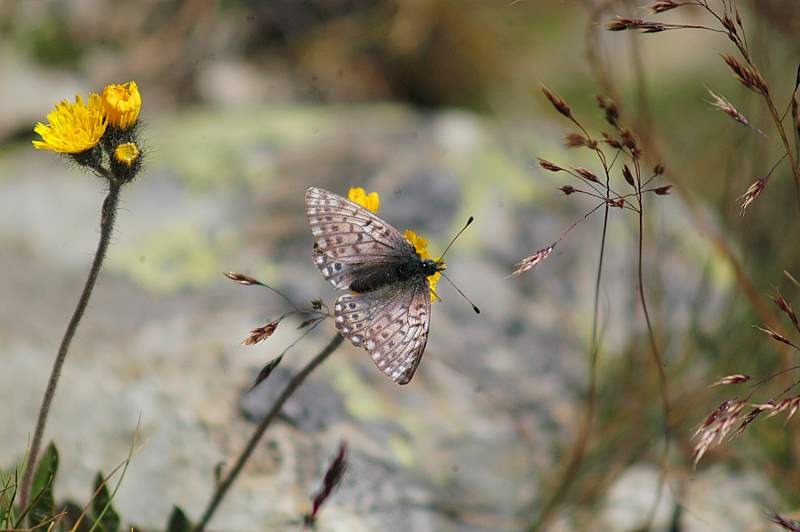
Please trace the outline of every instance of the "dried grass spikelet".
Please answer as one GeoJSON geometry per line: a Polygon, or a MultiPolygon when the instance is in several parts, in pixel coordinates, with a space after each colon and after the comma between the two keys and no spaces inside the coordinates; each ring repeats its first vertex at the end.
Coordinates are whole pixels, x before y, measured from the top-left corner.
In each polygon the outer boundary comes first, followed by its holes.
{"type": "Polygon", "coordinates": [[[622,149],[622,143],[618,140],[612,136],[607,133],[603,132],[602,135],[604,137],[603,141],[610,146],[617,149],[622,149]]]}
{"type": "Polygon", "coordinates": [[[741,84],[750,89],[758,93],[765,95],[770,94],[766,82],[761,74],[755,68],[741,64],[735,57],[729,54],[721,54],[722,58],[732,71],[741,84]]]}
{"type": "Polygon", "coordinates": [[[265,340],[274,334],[282,318],[280,318],[263,326],[253,329],[245,340],[242,341],[243,345],[253,345],[265,340]]]}
{"type": "Polygon", "coordinates": [[[552,162],[541,158],[537,158],[540,166],[544,169],[554,172],[558,172],[563,170],[563,168],[552,162]]]}
{"type": "Polygon", "coordinates": [[[258,285],[261,283],[251,276],[236,272],[223,272],[226,277],[239,284],[247,286],[254,285],[258,285]]]}
{"type": "Polygon", "coordinates": [[[624,164],[622,170],[623,176],[625,180],[630,186],[635,187],[635,182],[632,174],[630,169],[627,164],[624,164]]]}
{"type": "Polygon", "coordinates": [[[551,254],[557,244],[554,243],[546,247],[538,250],[531,255],[526,257],[516,264],[516,268],[509,277],[516,277],[525,272],[531,269],[546,259],[551,254]]]}
{"type": "Polygon", "coordinates": [[[786,424],[791,419],[800,407],[800,396],[795,396],[776,401],[771,401],[765,404],[760,405],[756,405],[757,408],[770,413],[765,417],[769,418],[784,412],[787,412],[786,424]]]}
{"type": "Polygon", "coordinates": [[[796,329],[800,332],[800,323],[797,316],[790,303],[787,302],[780,293],[780,292],[776,290],[776,294],[772,297],[773,301],[778,307],[781,311],[785,313],[792,323],[796,329]]]}
{"type": "Polygon", "coordinates": [[[781,343],[800,349],[800,347],[796,346],[791,340],[782,334],[768,327],[765,328],[757,326],[754,326],[755,328],[769,336],[773,339],[781,343]]]}
{"type": "Polygon", "coordinates": [[[631,155],[634,159],[639,159],[641,156],[641,151],[638,146],[636,139],[631,130],[625,128],[621,133],[622,144],[628,149],[631,155]]]}
{"type": "Polygon", "coordinates": [[[742,420],[741,412],[747,403],[743,400],[726,400],[710,413],[691,438],[698,440],[693,449],[694,463],[695,467],[710,447],[721,444],[724,439],[731,434],[732,429],[736,426],[741,424],[742,420]]]}
{"type": "Polygon", "coordinates": [[[723,26],[729,33],[733,35],[738,35],[737,30],[734,22],[726,12],[722,18],[721,22],[723,26]]]}
{"type": "Polygon", "coordinates": [[[597,142],[593,140],[588,138],[582,134],[574,132],[566,135],[564,143],[567,148],[587,147],[593,149],[597,148],[597,142]]]}
{"type": "Polygon", "coordinates": [[[588,169],[583,167],[575,167],[573,170],[582,178],[588,181],[599,183],[600,181],[598,177],[594,173],[588,169]]]}
{"type": "Polygon", "coordinates": [[[654,13],[660,13],[668,11],[679,7],[684,4],[677,2],[673,0],[658,0],[649,6],[649,9],[654,13]]]}
{"type": "Polygon", "coordinates": [[[638,29],[645,33],[653,33],[665,31],[668,27],[661,23],[645,21],[640,19],[635,19],[623,17],[617,17],[606,26],[609,31],[621,31],[633,29],[638,29]]]}
{"type": "Polygon", "coordinates": [[[751,378],[750,376],[742,374],[734,374],[723,377],[710,385],[708,387],[714,387],[722,385],[736,384],[749,381],[751,378]]]}
{"type": "Polygon", "coordinates": [[[568,118],[572,119],[573,117],[571,110],[569,106],[564,99],[549,90],[546,86],[542,85],[541,88],[542,91],[545,96],[559,113],[568,118]]]}
{"type": "Polygon", "coordinates": [[[615,128],[619,129],[619,110],[614,101],[607,97],[599,94],[596,98],[599,107],[605,111],[605,118],[607,122],[615,128]]]}
{"type": "Polygon", "coordinates": [[[712,98],[711,105],[720,110],[732,118],[737,122],[751,128],[758,133],[764,136],[766,136],[761,130],[751,125],[750,121],[739,111],[734,107],[732,103],[722,96],[719,95],[707,88],[707,91],[712,98]]]}
{"type": "Polygon", "coordinates": [[[743,216],[751,203],[759,196],[766,186],[769,176],[757,180],[737,199],[741,200],[740,209],[740,216],[743,216]]]}

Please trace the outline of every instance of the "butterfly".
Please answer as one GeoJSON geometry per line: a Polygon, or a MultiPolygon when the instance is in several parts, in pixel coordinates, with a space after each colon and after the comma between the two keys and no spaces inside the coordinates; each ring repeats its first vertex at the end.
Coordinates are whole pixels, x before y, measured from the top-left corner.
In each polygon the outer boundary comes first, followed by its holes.
{"type": "Polygon", "coordinates": [[[365,208],[327,190],[312,187],[307,189],[305,197],[306,214],[314,237],[313,261],[322,274],[334,287],[352,291],[339,297],[334,304],[334,321],[338,332],[355,346],[364,348],[381,371],[398,384],[407,384],[414,375],[425,349],[430,328],[431,292],[427,277],[445,269],[443,262],[422,259],[413,246],[398,230],[365,208]]]}

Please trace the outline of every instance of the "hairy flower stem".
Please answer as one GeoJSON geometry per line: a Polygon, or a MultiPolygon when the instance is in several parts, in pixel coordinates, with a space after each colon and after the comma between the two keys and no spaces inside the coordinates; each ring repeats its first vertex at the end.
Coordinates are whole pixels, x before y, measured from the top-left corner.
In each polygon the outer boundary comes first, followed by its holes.
{"type": "Polygon", "coordinates": [[[206,508],[199,523],[194,527],[193,532],[202,532],[210,521],[223,499],[257,446],[267,429],[278,415],[284,404],[304,382],[306,378],[342,344],[344,338],[337,333],[326,347],[303,367],[286,386],[269,411],[258,426],[237,459],[235,464],[220,482],[206,508]]]}
{"type": "Polygon", "coordinates": [[[60,376],[72,340],[85,311],[91,296],[107,252],[117,214],[121,184],[115,180],[109,178],[109,189],[101,209],[100,237],[91,267],[82,292],[63,337],[53,365],[40,408],[23,478],[20,493],[20,507],[25,509],[30,493],[37,459],[41,446],[47,420],[60,376]]]}
{"type": "MultiPolygon", "coordinates": [[[[609,210],[607,202],[604,211],[599,258],[596,276],[593,307],[592,332],[590,347],[589,374],[589,390],[583,417],[570,458],[551,497],[544,505],[539,517],[529,529],[530,531],[541,530],[545,529],[576,478],[585,454],[588,444],[595,413],[597,392],[597,362],[599,350],[598,340],[599,316],[599,298],[604,259],[609,210]]],[[[606,172],[606,194],[610,198],[609,176],[606,172]]]]}

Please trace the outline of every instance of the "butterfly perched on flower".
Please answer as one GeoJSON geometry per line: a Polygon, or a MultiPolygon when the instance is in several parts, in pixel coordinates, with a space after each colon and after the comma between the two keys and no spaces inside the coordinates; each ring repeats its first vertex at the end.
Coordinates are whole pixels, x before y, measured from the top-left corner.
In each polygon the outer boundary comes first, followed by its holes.
{"type": "MultiPolygon", "coordinates": [[[[398,384],[408,384],[418,367],[428,339],[432,295],[431,284],[445,268],[443,261],[421,256],[414,244],[396,229],[363,206],[321,188],[311,187],[306,191],[305,202],[307,216],[314,238],[313,256],[315,264],[322,274],[334,287],[352,291],[339,297],[334,304],[335,327],[353,345],[366,349],[379,369],[398,384]]],[[[376,194],[373,198],[356,198],[364,205],[377,207],[378,199],[376,194]]],[[[357,195],[364,195],[362,189],[354,189],[357,195]]]]}

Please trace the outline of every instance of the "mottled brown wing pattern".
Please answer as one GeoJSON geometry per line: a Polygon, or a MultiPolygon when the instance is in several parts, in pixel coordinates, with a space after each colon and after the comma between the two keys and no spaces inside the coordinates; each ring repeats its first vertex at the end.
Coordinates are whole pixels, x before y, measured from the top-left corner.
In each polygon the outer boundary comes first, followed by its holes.
{"type": "Polygon", "coordinates": [[[403,254],[414,253],[413,247],[397,230],[366,209],[335,194],[320,188],[312,187],[306,191],[306,214],[314,236],[314,262],[324,277],[336,287],[342,289],[349,287],[358,266],[392,261],[403,254]]]}
{"type": "Polygon", "coordinates": [[[411,379],[420,361],[427,342],[430,320],[430,292],[427,280],[423,278],[406,282],[398,286],[386,287],[373,292],[343,295],[337,301],[334,307],[336,327],[343,336],[356,346],[366,349],[377,367],[398,384],[407,384],[411,379]]]}

